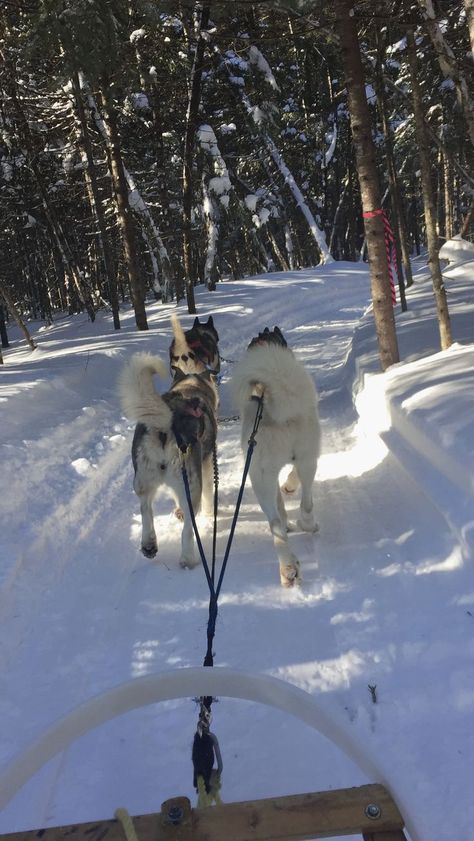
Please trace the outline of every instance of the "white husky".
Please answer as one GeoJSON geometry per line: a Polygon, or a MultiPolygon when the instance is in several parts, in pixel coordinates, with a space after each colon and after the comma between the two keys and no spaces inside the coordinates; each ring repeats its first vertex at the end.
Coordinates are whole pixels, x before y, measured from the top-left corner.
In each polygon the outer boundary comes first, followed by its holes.
{"type": "Polygon", "coordinates": [[[287,346],[279,329],[271,331],[267,329],[252,341],[244,357],[234,368],[231,387],[242,421],[241,439],[242,449],[246,452],[256,415],[257,403],[253,398],[263,395],[263,411],[249,472],[253,489],[260,505],[269,522],[279,562],[281,583],[285,586],[292,586],[299,578],[299,561],[289,550],[287,516],[278,480],[281,469],[291,463],[293,468],[283,488],[287,494],[294,493],[301,482],[301,501],[298,528],[312,533],[318,530],[314,512],[312,487],[320,451],[320,431],[317,393],[310,374],[287,346]]]}

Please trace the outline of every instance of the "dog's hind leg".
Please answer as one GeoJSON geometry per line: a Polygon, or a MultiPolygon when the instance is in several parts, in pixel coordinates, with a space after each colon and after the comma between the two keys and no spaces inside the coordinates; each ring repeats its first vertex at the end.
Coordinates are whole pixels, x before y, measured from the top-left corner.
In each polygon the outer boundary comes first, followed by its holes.
{"type": "Polygon", "coordinates": [[[296,467],[301,483],[301,492],[300,515],[297,522],[298,526],[304,531],[311,532],[317,532],[319,529],[315,516],[312,489],[317,463],[315,458],[311,458],[306,455],[306,458],[301,458],[297,460],[296,467]]]}
{"type": "Polygon", "coordinates": [[[282,491],[287,495],[293,495],[296,491],[300,483],[297,471],[295,465],[293,467],[284,483],[282,487],[282,491]]]}
{"type": "Polygon", "coordinates": [[[140,505],[142,524],[141,550],[144,555],[149,558],[153,558],[157,553],[158,549],[156,535],[154,527],[154,521],[152,505],[156,490],[156,485],[149,485],[145,487],[135,478],[134,485],[134,489],[140,500],[140,505]]]}
{"type": "Polygon", "coordinates": [[[299,562],[295,555],[289,551],[285,508],[278,485],[278,472],[264,471],[254,467],[250,472],[252,486],[261,508],[268,520],[279,562],[280,572],[280,579],[283,586],[290,587],[300,580],[299,569],[299,562]]]}
{"type": "Polygon", "coordinates": [[[202,468],[202,511],[207,516],[212,516],[214,511],[214,467],[213,454],[203,461],[202,468]]]}
{"type": "MultiPolygon", "coordinates": [[[[182,482],[178,492],[178,502],[183,514],[183,524],[181,540],[181,555],[179,563],[184,568],[192,568],[199,564],[199,560],[196,559],[194,542],[194,535],[189,506],[184,486],[182,482]]],[[[195,516],[199,513],[202,491],[202,479],[200,467],[196,462],[194,470],[189,470],[188,475],[189,489],[193,511],[195,516]]]]}

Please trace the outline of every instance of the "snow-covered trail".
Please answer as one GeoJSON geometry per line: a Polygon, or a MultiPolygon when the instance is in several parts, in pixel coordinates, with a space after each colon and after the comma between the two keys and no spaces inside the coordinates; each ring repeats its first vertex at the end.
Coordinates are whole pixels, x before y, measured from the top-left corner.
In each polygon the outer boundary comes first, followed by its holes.
{"type": "MultiPolygon", "coordinates": [[[[433,656],[457,658],[449,627],[425,628],[423,604],[448,601],[456,595],[456,574],[450,565],[457,546],[436,510],[379,442],[358,439],[350,393],[350,365],[344,365],[354,327],[362,311],[360,290],[334,320],[334,295],[321,274],[315,282],[307,272],[307,303],[317,291],[312,321],[282,307],[282,291],[262,280],[261,309],[254,312],[243,282],[217,299],[223,310],[218,320],[224,357],[236,358],[250,337],[267,324],[278,323],[313,372],[321,394],[324,446],[315,492],[321,530],[317,536],[291,534],[292,548],[302,561],[303,587],[289,591],[281,588],[269,530],[248,486],[221,597],[215,645],[215,664],[274,674],[319,696],[365,739],[388,774],[415,775],[420,748],[416,726],[413,730],[413,757],[397,749],[392,734],[405,725],[406,706],[427,710],[435,723],[437,710],[431,665],[433,656]],[[442,589],[431,572],[444,567],[452,572],[442,589]],[[397,680],[403,672],[402,686],[414,685],[410,697],[400,697],[397,680]],[[418,535],[423,535],[424,568],[410,562],[420,557],[418,535]],[[372,700],[368,685],[377,685],[377,705],[372,700]]],[[[168,498],[155,502],[159,555],[152,563],[139,554],[139,509],[131,487],[131,428],[116,409],[115,380],[124,358],[138,346],[166,354],[170,329],[149,337],[126,335],[123,348],[95,357],[90,371],[42,385],[49,394],[24,429],[26,437],[7,463],[6,486],[12,489],[8,513],[10,534],[19,546],[0,588],[3,689],[0,704],[4,730],[2,761],[18,751],[55,719],[88,698],[127,679],[172,668],[200,665],[204,656],[208,595],[203,570],[183,571],[176,565],[180,530],[168,498]]],[[[22,792],[0,817],[0,831],[108,817],[119,804],[136,813],[155,811],[163,799],[181,793],[193,798],[190,747],[197,716],[193,703],[180,700],[134,712],[100,728],[57,757],[22,792]]],[[[236,800],[363,783],[364,775],[317,734],[273,710],[242,702],[225,701],[215,705],[215,724],[225,761],[224,799],[236,800]]],[[[227,422],[220,429],[220,499],[218,557],[222,557],[241,474],[238,423],[227,422]]],[[[436,764],[447,748],[442,736],[424,747],[436,764]]],[[[221,415],[232,414],[223,377],[221,415]]],[[[203,526],[209,546],[211,528],[203,526]]],[[[27,390],[16,399],[28,401],[27,390]]]]}

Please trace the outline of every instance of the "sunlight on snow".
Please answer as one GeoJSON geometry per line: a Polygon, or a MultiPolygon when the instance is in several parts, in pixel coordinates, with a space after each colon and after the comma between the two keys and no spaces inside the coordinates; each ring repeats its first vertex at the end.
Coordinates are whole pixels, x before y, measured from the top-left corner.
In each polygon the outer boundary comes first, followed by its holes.
{"type": "Polygon", "coordinates": [[[449,555],[443,561],[435,561],[427,559],[418,564],[410,562],[400,563],[393,563],[379,570],[376,570],[376,575],[383,577],[390,577],[401,573],[415,575],[424,575],[439,572],[450,572],[462,568],[464,564],[463,550],[461,546],[455,545],[449,555]]]}
{"type": "Polygon", "coordinates": [[[278,669],[274,672],[275,676],[295,684],[310,693],[333,691],[342,688],[349,688],[353,679],[358,677],[365,672],[374,664],[375,656],[373,652],[361,652],[357,650],[349,650],[334,658],[321,661],[314,661],[301,663],[278,669]]]}
{"type": "Polygon", "coordinates": [[[373,469],[381,463],[388,453],[388,449],[380,437],[380,433],[388,430],[391,425],[390,413],[387,405],[382,375],[365,376],[364,386],[357,396],[355,401],[360,420],[354,430],[355,442],[351,449],[322,455],[318,464],[318,481],[348,477],[356,478],[373,469]]]}
{"type": "MultiPolygon", "coordinates": [[[[339,593],[347,592],[351,589],[349,585],[332,578],[326,578],[316,583],[314,592],[308,593],[299,588],[295,588],[290,592],[278,586],[261,587],[253,591],[239,592],[224,592],[220,594],[219,602],[221,606],[251,605],[255,607],[273,611],[286,610],[293,610],[299,607],[305,608],[310,604],[334,600],[339,593]]],[[[208,609],[208,602],[207,598],[190,598],[176,602],[143,601],[141,606],[151,614],[172,613],[186,613],[197,610],[204,611],[208,609]]]]}
{"type": "Polygon", "coordinates": [[[156,650],[159,646],[159,641],[155,640],[148,640],[135,643],[133,647],[133,654],[131,668],[132,677],[140,677],[150,672],[150,665],[152,665],[155,657],[156,650]]]}
{"type": "Polygon", "coordinates": [[[30,390],[46,382],[42,377],[35,380],[18,382],[14,382],[8,383],[6,379],[7,374],[2,371],[2,395],[0,398],[0,402],[7,402],[8,399],[13,396],[21,393],[24,391],[30,390]]]}
{"type": "Polygon", "coordinates": [[[372,618],[373,618],[374,614],[371,608],[372,608],[375,602],[371,599],[365,599],[362,606],[362,610],[358,611],[341,613],[336,614],[332,617],[329,624],[334,625],[343,624],[349,622],[354,622],[359,623],[366,622],[372,618]]]}
{"type": "Polygon", "coordinates": [[[451,552],[445,560],[437,562],[431,560],[427,560],[416,567],[415,572],[416,575],[422,575],[437,572],[450,572],[462,568],[464,561],[462,547],[458,545],[455,545],[451,552]]]}
{"type": "Polygon", "coordinates": [[[381,439],[376,435],[368,437],[362,434],[358,434],[356,426],[356,438],[354,446],[350,449],[333,453],[324,454],[319,458],[317,480],[322,481],[346,477],[356,478],[373,469],[387,456],[388,449],[381,439]]]}
{"type": "Polygon", "coordinates": [[[456,597],[452,599],[451,604],[464,605],[474,605],[474,592],[468,593],[461,595],[463,596],[456,597]]]}

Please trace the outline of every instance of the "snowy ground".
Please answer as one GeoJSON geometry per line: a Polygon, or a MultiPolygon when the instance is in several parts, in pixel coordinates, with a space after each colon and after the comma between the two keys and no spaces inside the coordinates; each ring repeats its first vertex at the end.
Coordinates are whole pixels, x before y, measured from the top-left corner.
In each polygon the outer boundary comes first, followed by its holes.
{"type": "MultiPolygon", "coordinates": [[[[474,584],[472,574],[474,539],[474,262],[462,262],[445,273],[456,345],[440,354],[431,285],[420,268],[406,315],[396,312],[402,362],[383,375],[378,370],[367,267],[342,262],[321,268],[221,284],[215,294],[197,290],[199,316],[214,315],[226,361],[239,358],[251,337],[265,326],[278,324],[319,385],[324,447],[315,486],[321,531],[318,535],[291,534],[292,547],[302,560],[302,588],[282,590],[268,528],[248,486],[221,598],[215,645],[215,664],[276,676],[311,693],[327,713],[357,739],[361,751],[380,768],[406,818],[414,841],[448,841],[472,837],[474,758],[474,584]],[[376,704],[368,687],[376,685],[376,704]]],[[[114,334],[109,316],[101,315],[93,326],[83,316],[65,317],[35,334],[40,347],[31,355],[14,331],[0,376],[1,449],[0,566],[1,762],[3,766],[55,720],[85,700],[132,677],[203,664],[208,592],[202,570],[184,571],[177,566],[180,529],[167,496],[155,501],[159,554],[153,563],[139,554],[139,509],[131,485],[131,425],[121,416],[116,393],[117,376],[125,360],[137,349],[168,355],[170,306],[150,305],[150,332],[136,333],[131,312],[123,313],[123,331],[114,334]]],[[[164,799],[181,794],[194,798],[190,749],[198,715],[193,700],[179,700],[151,706],[115,719],[79,740],[37,774],[2,812],[0,832],[110,817],[118,805],[135,814],[156,811],[164,799]]],[[[214,724],[224,759],[223,801],[231,801],[356,785],[373,781],[326,739],[291,716],[251,702],[223,699],[214,705],[214,724]]],[[[241,476],[238,423],[224,419],[219,432],[221,510],[218,548],[221,557],[241,476]]],[[[225,362],[221,390],[221,417],[235,414],[227,393],[232,362],[225,362]]],[[[206,546],[210,545],[211,526],[201,521],[206,546]]],[[[180,306],[184,326],[192,320],[180,306]]]]}

